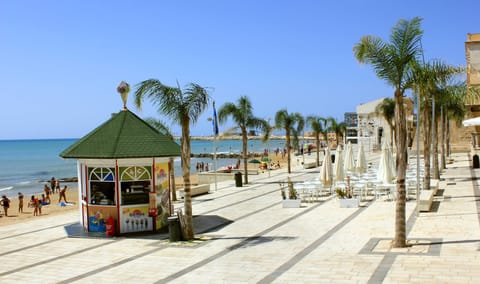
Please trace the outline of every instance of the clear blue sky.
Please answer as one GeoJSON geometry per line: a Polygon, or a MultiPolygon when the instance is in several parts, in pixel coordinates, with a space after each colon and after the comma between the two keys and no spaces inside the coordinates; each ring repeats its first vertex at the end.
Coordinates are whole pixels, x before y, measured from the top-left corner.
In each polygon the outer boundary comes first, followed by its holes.
{"type": "MultiPolygon", "coordinates": [[[[376,77],[370,66],[358,64],[353,55],[352,48],[363,35],[376,35],[388,40],[391,29],[400,18],[410,19],[416,16],[423,17],[425,59],[439,58],[452,65],[465,65],[465,41],[468,33],[480,33],[479,1],[387,1],[358,0],[346,1],[284,0],[210,1],[195,0],[187,1],[64,1],[0,0],[0,80],[1,86],[0,139],[63,138],[77,138],[83,136],[108,119],[111,113],[118,111],[123,107],[116,88],[122,79],[134,86],[144,79],[155,78],[175,87],[177,79],[183,86],[191,81],[213,89],[211,95],[219,108],[224,102],[235,102],[242,95],[248,96],[253,103],[255,116],[267,119],[283,108],[306,115],[332,116],[343,122],[343,113],[354,111],[357,104],[392,95],[394,90],[376,77]]],[[[210,135],[212,131],[211,123],[206,120],[212,113],[211,106],[191,129],[192,135],[210,135]]],[[[135,109],[132,94],[127,107],[142,117],[158,115],[148,102],[141,112],[135,109]]],[[[179,127],[173,126],[173,134],[180,135],[179,127]]],[[[220,132],[229,126],[220,126],[220,132]]]]}

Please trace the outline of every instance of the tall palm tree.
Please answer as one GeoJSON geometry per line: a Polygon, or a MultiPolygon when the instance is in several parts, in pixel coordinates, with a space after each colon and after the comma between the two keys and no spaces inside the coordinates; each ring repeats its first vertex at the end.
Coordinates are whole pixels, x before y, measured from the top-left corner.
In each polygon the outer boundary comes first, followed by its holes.
{"type": "Polygon", "coordinates": [[[346,135],[343,134],[346,132],[346,123],[344,122],[338,122],[335,118],[331,117],[327,118],[327,119],[329,127],[329,130],[334,133],[335,133],[335,137],[337,148],[339,145],[339,137],[343,137],[342,138],[346,135]]]}
{"type": "Polygon", "coordinates": [[[320,151],[320,134],[323,134],[324,130],[325,120],[327,119],[317,116],[309,116],[306,118],[306,122],[314,132],[316,144],[316,163],[318,168],[320,165],[319,153],[320,151]]]}
{"type": "Polygon", "coordinates": [[[390,130],[390,142],[393,143],[394,141],[393,137],[395,130],[395,101],[391,98],[383,98],[385,99],[381,103],[376,106],[375,112],[378,114],[383,116],[389,126],[390,130]]]}
{"type": "Polygon", "coordinates": [[[237,104],[227,102],[220,107],[218,111],[218,119],[220,124],[223,124],[230,115],[241,131],[242,137],[242,151],[244,166],[244,183],[248,185],[248,153],[247,149],[248,143],[248,128],[256,128],[267,129],[267,122],[260,118],[255,117],[253,114],[253,107],[250,100],[247,96],[242,96],[238,99],[237,104]]]}
{"type": "Polygon", "coordinates": [[[185,213],[184,228],[184,236],[189,240],[194,238],[190,175],[190,158],[191,154],[190,137],[190,123],[194,124],[207,107],[210,99],[210,97],[206,89],[197,84],[191,83],[186,86],[183,91],[180,87],[172,87],[162,84],[158,79],[149,79],[139,83],[135,92],[135,105],[140,109],[144,99],[149,99],[153,105],[157,107],[159,112],[170,118],[173,122],[177,123],[181,126],[182,132],[180,144],[181,144],[181,152],[182,172],[184,184],[184,207],[185,213]]]}
{"type": "MultiPolygon", "coordinates": [[[[169,138],[173,141],[174,137],[172,133],[165,123],[159,120],[152,117],[149,117],[144,120],[148,123],[158,131],[163,134],[169,138]]],[[[175,178],[174,165],[174,161],[173,157],[169,157],[169,170],[170,178],[169,176],[171,187],[171,196],[173,201],[177,201],[176,190],[175,178]]]]}
{"type": "Polygon", "coordinates": [[[460,83],[453,84],[449,86],[447,91],[450,95],[448,100],[445,106],[446,111],[445,120],[445,155],[449,158],[451,153],[450,146],[450,120],[454,120],[459,127],[461,122],[464,118],[466,113],[465,102],[466,97],[468,93],[468,91],[465,81],[460,83]]]}
{"type": "Polygon", "coordinates": [[[276,113],[275,118],[275,124],[276,128],[280,128],[285,130],[286,141],[287,155],[287,159],[288,173],[291,173],[291,138],[298,139],[299,134],[302,129],[303,131],[304,123],[304,119],[302,115],[297,112],[289,114],[287,109],[281,109],[276,113]]]}
{"type": "Polygon", "coordinates": [[[438,179],[439,175],[437,137],[438,120],[441,101],[442,88],[451,77],[459,72],[460,70],[444,63],[438,60],[432,60],[422,64],[414,64],[412,76],[413,82],[413,89],[420,99],[420,106],[422,109],[422,114],[424,134],[424,165],[425,169],[424,174],[424,182],[423,189],[430,189],[431,168],[433,168],[434,178],[438,179]],[[432,108],[435,119],[436,120],[432,121],[432,108]]]}
{"type": "Polygon", "coordinates": [[[354,46],[354,53],[357,59],[361,63],[366,63],[371,65],[379,78],[385,81],[394,88],[395,112],[395,122],[396,130],[395,135],[397,148],[396,159],[397,185],[396,189],[398,198],[396,202],[395,227],[395,232],[394,247],[406,247],[406,209],[405,178],[407,162],[407,139],[406,120],[403,101],[405,90],[411,86],[411,64],[416,61],[421,52],[421,37],[423,32],[421,29],[421,19],[416,17],[409,21],[401,18],[393,28],[390,37],[390,42],[386,42],[379,37],[369,36],[362,37],[359,43],[354,46]]]}

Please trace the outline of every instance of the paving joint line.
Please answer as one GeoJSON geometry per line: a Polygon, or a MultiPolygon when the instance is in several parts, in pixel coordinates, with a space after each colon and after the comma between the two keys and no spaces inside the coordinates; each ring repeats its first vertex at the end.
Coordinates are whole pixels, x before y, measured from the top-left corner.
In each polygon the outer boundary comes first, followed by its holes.
{"type": "Polygon", "coordinates": [[[0,273],[0,276],[3,276],[21,271],[27,269],[37,266],[49,263],[50,262],[65,258],[73,255],[82,253],[86,251],[88,251],[99,248],[100,247],[108,245],[117,242],[115,241],[108,241],[108,242],[93,246],[75,251],[59,256],[48,259],[31,264],[16,268],[16,269],[11,270],[0,273]]]}
{"type": "Polygon", "coordinates": [[[199,268],[228,254],[233,251],[242,247],[264,235],[294,220],[315,209],[324,203],[320,203],[313,206],[272,226],[258,233],[254,236],[249,237],[245,239],[238,243],[226,248],[223,250],[203,260],[182,269],[154,283],[167,283],[176,279],[199,268]]]}

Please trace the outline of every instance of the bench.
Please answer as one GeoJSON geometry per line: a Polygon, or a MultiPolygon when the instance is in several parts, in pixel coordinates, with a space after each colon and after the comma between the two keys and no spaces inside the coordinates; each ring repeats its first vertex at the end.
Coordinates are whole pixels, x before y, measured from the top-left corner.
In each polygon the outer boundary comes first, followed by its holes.
{"type": "Polygon", "coordinates": [[[317,166],[316,162],[305,162],[303,166],[304,169],[316,168],[317,166]]]}
{"type": "Polygon", "coordinates": [[[434,190],[422,190],[420,191],[419,200],[419,211],[426,212],[430,211],[433,201],[434,194],[435,196],[434,190]]]}
{"type": "Polygon", "coordinates": [[[430,179],[430,189],[434,191],[434,195],[436,194],[438,189],[439,189],[439,182],[441,182],[437,179],[430,179]]]}
{"type": "MultiPolygon", "coordinates": [[[[209,193],[210,189],[210,184],[198,184],[200,185],[192,186],[191,189],[191,197],[204,194],[209,193]]],[[[179,189],[179,194],[181,198],[184,198],[185,194],[183,189],[179,189]]]]}

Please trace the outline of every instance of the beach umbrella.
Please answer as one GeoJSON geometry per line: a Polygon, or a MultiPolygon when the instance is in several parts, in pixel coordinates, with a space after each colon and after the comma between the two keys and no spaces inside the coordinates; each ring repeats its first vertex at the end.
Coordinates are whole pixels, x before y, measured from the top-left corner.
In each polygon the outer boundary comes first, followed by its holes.
{"type": "Polygon", "coordinates": [[[261,162],[270,162],[271,160],[271,159],[267,157],[263,157],[265,158],[262,158],[261,162]]]}
{"type": "Polygon", "coordinates": [[[335,178],[336,182],[343,181],[345,177],[345,174],[343,166],[343,155],[341,147],[337,147],[335,157],[335,162],[333,172],[334,170],[335,178]]]}
{"type": "Polygon", "coordinates": [[[261,161],[257,159],[253,159],[249,161],[248,162],[248,163],[259,164],[261,163],[261,161]]]}
{"type": "Polygon", "coordinates": [[[327,147],[325,151],[325,154],[320,171],[320,181],[322,182],[323,186],[331,186],[333,180],[332,176],[333,174],[332,169],[332,165],[329,148],[327,147]]]}
{"type": "Polygon", "coordinates": [[[472,118],[465,120],[462,121],[463,126],[467,127],[468,126],[479,126],[480,124],[480,117],[476,117],[472,118]]]}
{"type": "Polygon", "coordinates": [[[365,173],[367,168],[367,164],[365,155],[364,148],[362,143],[360,143],[358,148],[358,152],[357,156],[356,165],[355,167],[357,172],[360,173],[365,173]]]}
{"type": "Polygon", "coordinates": [[[347,145],[345,152],[344,161],[344,171],[347,172],[353,172],[355,169],[355,165],[353,153],[353,149],[350,141],[347,145]]]}
{"type": "Polygon", "coordinates": [[[394,177],[396,176],[396,172],[395,161],[393,157],[393,150],[390,143],[385,143],[387,144],[387,148],[388,152],[387,154],[390,167],[394,177]]]}
{"type": "Polygon", "coordinates": [[[391,162],[392,158],[390,152],[388,148],[388,144],[384,142],[382,146],[382,150],[379,163],[379,167],[377,173],[377,180],[378,180],[385,183],[391,183],[393,178],[395,174],[392,167],[391,162]]]}

